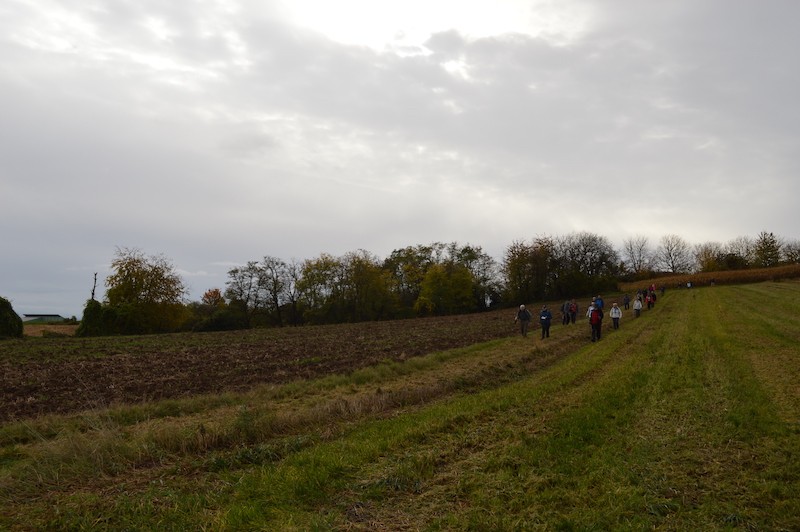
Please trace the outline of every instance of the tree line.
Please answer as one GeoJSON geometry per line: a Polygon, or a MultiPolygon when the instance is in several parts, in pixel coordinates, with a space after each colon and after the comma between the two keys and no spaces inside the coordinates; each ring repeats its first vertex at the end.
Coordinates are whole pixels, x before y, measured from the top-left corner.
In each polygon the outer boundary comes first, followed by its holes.
{"type": "Polygon", "coordinates": [[[725,244],[709,242],[692,246],[678,235],[666,235],[654,244],[645,236],[628,237],[618,251],[606,237],[589,232],[576,232],[561,236],[540,236],[527,240],[517,240],[508,245],[500,262],[494,259],[479,246],[439,242],[396,249],[383,259],[363,249],[337,256],[324,253],[315,258],[289,261],[268,255],[229,270],[226,286],[207,289],[200,301],[186,302],[187,288],[169,260],[164,255],[147,256],[139,249],[117,248],[107,279],[104,301],[87,300],[78,335],[157,333],[184,330],[224,330],[254,327],[351,322],[469,313],[536,301],[558,300],[614,290],[618,282],[650,278],[657,275],[758,268],[800,262],[800,244],[763,231],[756,237],[739,237],[725,244]]]}

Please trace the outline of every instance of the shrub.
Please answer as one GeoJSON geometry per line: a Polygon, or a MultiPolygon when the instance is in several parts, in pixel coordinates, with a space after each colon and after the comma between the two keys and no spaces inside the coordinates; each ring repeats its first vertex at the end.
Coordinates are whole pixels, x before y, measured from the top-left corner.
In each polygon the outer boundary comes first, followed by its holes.
{"type": "Polygon", "coordinates": [[[225,307],[216,311],[208,318],[203,319],[199,321],[193,326],[193,330],[200,332],[212,331],[235,330],[246,329],[250,328],[249,318],[246,312],[236,307],[225,307]]]}
{"type": "Polygon", "coordinates": [[[106,334],[103,322],[103,308],[101,303],[93,299],[91,299],[86,302],[82,319],[74,335],[79,337],[100,336],[106,334]]]}
{"type": "Polygon", "coordinates": [[[18,314],[13,309],[12,305],[7,299],[0,297],[0,338],[8,337],[19,338],[23,336],[23,325],[22,320],[18,314]]]}

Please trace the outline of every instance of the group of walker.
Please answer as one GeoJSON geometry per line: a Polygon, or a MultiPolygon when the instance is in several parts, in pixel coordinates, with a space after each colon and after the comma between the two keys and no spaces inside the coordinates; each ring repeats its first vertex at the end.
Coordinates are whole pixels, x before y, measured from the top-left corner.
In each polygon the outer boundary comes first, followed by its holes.
{"type": "MultiPolygon", "coordinates": [[[[591,328],[591,342],[600,341],[602,334],[602,323],[605,316],[604,308],[605,304],[601,295],[593,297],[586,313],[587,318],[591,328]]],[[[657,297],[654,283],[648,289],[638,290],[632,305],[635,317],[640,317],[642,308],[646,304],[648,309],[653,309],[657,297]]],[[[532,313],[522,304],[518,309],[514,321],[520,325],[520,331],[523,337],[527,337],[529,328],[533,317],[532,313]]],[[[575,298],[565,302],[561,307],[562,321],[563,325],[576,323],[578,308],[575,298]]],[[[549,338],[553,316],[547,305],[543,305],[539,315],[539,319],[542,339],[549,338]]],[[[608,314],[612,321],[612,329],[619,329],[622,311],[617,302],[613,302],[608,314]]],[[[627,311],[631,306],[631,297],[626,293],[623,299],[623,306],[627,311]]],[[[663,286],[661,290],[663,296],[664,291],[663,286]]]]}

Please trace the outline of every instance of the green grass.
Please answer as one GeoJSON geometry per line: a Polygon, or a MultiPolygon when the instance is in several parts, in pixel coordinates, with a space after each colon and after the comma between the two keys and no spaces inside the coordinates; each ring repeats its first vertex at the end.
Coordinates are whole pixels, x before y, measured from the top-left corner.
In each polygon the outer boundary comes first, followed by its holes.
{"type": "Polygon", "coordinates": [[[800,283],[786,282],[670,291],[638,319],[626,313],[620,331],[607,331],[600,343],[588,343],[588,326],[553,327],[550,340],[511,338],[309,382],[267,387],[245,394],[198,398],[169,406],[154,404],[0,426],[0,529],[261,530],[800,530],[800,363],[800,283]]]}

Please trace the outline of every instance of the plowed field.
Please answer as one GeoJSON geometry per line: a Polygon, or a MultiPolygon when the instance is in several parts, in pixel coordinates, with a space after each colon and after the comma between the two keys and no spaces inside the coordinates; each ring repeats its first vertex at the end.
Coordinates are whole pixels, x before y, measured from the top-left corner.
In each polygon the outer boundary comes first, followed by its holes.
{"type": "Polygon", "coordinates": [[[480,314],[353,324],[211,333],[200,333],[84,339],[71,337],[55,338],[28,337],[0,342],[0,421],[32,417],[49,413],[66,413],[99,407],[230,391],[242,391],[262,384],[287,382],[330,374],[346,373],[387,360],[399,360],[516,334],[512,311],[506,310],[480,314]]]}

